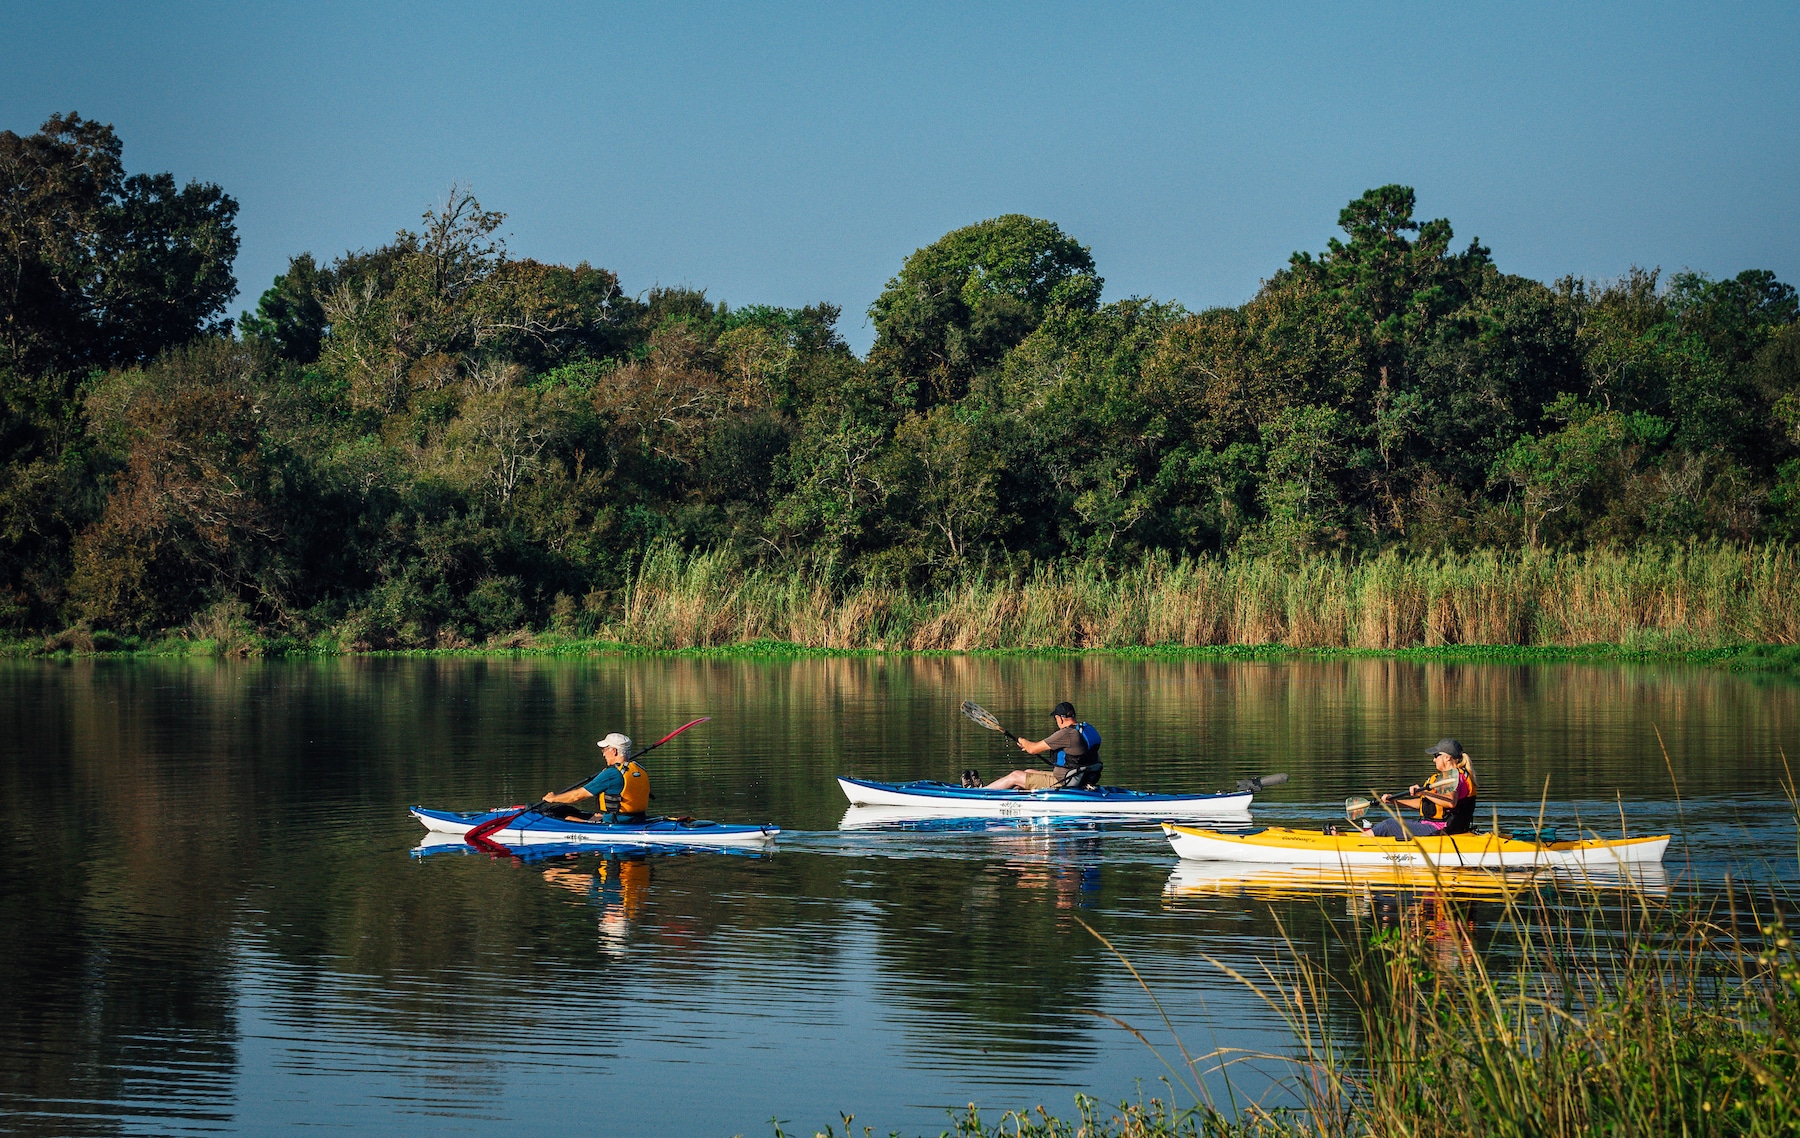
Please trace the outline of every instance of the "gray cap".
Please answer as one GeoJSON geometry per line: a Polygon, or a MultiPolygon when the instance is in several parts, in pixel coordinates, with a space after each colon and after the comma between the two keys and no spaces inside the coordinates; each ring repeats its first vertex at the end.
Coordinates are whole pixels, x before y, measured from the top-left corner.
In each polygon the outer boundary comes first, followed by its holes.
{"type": "Polygon", "coordinates": [[[1459,760],[1463,758],[1463,752],[1460,744],[1457,740],[1450,738],[1444,738],[1426,752],[1428,756],[1435,756],[1439,754],[1446,754],[1455,759],[1459,760]]]}

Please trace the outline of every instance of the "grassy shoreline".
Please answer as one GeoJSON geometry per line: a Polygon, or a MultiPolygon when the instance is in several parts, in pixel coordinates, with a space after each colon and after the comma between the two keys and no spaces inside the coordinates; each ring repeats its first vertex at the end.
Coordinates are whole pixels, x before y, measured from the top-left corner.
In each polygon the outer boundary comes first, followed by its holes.
{"type": "Polygon", "coordinates": [[[1532,663],[1580,661],[1692,663],[1762,671],[1795,671],[1800,658],[1800,546],[1714,544],[1579,552],[1515,550],[1405,554],[1392,551],[1360,560],[1327,555],[1170,558],[1153,554],[1122,568],[1087,562],[1046,563],[1015,576],[976,570],[930,588],[844,582],[830,566],[804,568],[748,563],[727,551],[685,551],[665,544],[644,551],[621,590],[576,601],[560,593],[541,624],[492,626],[450,622],[380,599],[284,636],[254,622],[242,601],[223,600],[179,627],[136,636],[77,626],[48,637],[0,645],[5,655],[273,656],[685,654],[727,658],[912,654],[1053,655],[1089,652],[1131,657],[1202,660],[1383,658],[1532,663]]]}
{"type": "Polygon", "coordinates": [[[1101,657],[1207,662],[1377,660],[1485,664],[1670,664],[1800,676],[1800,645],[1744,644],[1698,648],[1647,644],[1519,645],[1460,644],[1393,648],[1299,647],[1277,644],[1243,645],[1164,645],[1078,648],[1058,646],[950,649],[828,647],[768,639],[713,646],[662,647],[607,639],[534,635],[509,637],[504,643],[452,648],[361,649],[272,638],[228,642],[172,637],[143,641],[132,638],[107,638],[92,646],[69,645],[64,637],[0,640],[0,658],[74,659],[351,658],[440,658],[463,659],[621,657],[776,660],[814,658],[943,657],[1048,659],[1101,657]]]}

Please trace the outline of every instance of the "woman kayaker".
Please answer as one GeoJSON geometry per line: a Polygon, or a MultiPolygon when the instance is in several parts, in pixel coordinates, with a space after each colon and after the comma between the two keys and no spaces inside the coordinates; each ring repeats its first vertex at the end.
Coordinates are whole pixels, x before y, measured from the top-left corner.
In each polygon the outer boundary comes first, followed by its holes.
{"type": "MultiPolygon", "coordinates": [[[[1101,766],[1098,753],[1100,744],[1099,734],[1090,724],[1077,722],[1075,708],[1067,701],[1061,701],[1053,708],[1052,715],[1057,729],[1042,741],[1032,741],[1022,738],[1015,740],[1020,749],[1032,755],[1054,754],[1053,770],[1020,769],[984,785],[988,789],[1040,790],[1061,786],[1084,786],[1096,781],[1101,766]]],[[[965,783],[983,784],[965,777],[965,783]]]]}
{"type": "Polygon", "coordinates": [[[1416,821],[1387,818],[1368,831],[1373,836],[1401,839],[1412,836],[1467,833],[1472,823],[1477,792],[1471,761],[1456,739],[1445,738],[1428,751],[1438,773],[1424,784],[1414,784],[1404,796],[1384,794],[1380,799],[1383,804],[1419,810],[1421,817],[1416,821]]]}
{"type": "Polygon", "coordinates": [[[614,824],[621,822],[641,822],[645,820],[650,796],[650,781],[646,770],[630,757],[631,739],[615,731],[599,741],[607,766],[583,786],[564,793],[546,795],[544,801],[555,805],[543,812],[552,817],[582,817],[614,824]],[[595,799],[598,810],[591,814],[584,814],[576,805],[590,798],[595,799]]]}

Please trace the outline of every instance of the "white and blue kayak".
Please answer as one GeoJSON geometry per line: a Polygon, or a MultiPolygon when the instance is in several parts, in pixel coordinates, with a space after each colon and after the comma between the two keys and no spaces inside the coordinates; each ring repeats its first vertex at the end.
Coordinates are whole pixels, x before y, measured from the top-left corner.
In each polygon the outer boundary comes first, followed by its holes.
{"type": "Polygon", "coordinates": [[[1119,816],[1152,819],[1247,816],[1254,795],[1247,792],[1208,794],[1160,794],[1109,787],[1089,789],[1000,790],[964,787],[935,781],[883,782],[839,776],[837,782],[853,806],[897,806],[944,815],[1012,817],[1068,817],[1119,816]]]}
{"type": "MultiPolygon", "coordinates": [[[[639,822],[605,823],[553,818],[530,812],[487,837],[502,846],[544,843],[597,843],[618,845],[759,846],[771,843],[780,832],[778,826],[719,823],[715,821],[658,817],[639,822]]],[[[522,810],[522,806],[479,812],[454,812],[415,806],[409,810],[429,831],[461,837],[483,823],[522,810]]]]}

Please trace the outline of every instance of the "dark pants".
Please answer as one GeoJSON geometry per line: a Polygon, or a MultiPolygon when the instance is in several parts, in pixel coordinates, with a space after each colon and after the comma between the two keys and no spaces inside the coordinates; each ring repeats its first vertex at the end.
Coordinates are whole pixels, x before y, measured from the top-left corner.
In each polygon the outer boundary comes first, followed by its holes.
{"type": "Polygon", "coordinates": [[[1410,836],[1434,836],[1443,833],[1441,829],[1427,824],[1421,821],[1402,821],[1391,818],[1387,818],[1376,824],[1369,832],[1371,836],[1400,839],[1410,836]]]}

